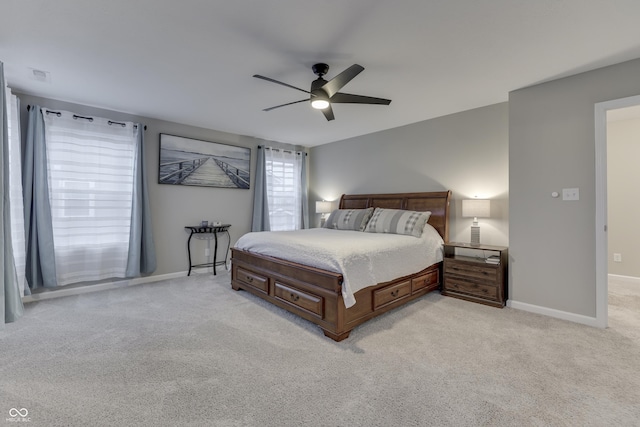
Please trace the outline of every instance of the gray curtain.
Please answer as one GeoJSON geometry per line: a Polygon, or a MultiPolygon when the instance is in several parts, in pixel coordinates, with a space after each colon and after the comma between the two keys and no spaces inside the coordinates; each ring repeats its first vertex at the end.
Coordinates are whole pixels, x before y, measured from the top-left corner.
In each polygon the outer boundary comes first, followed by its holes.
{"type": "Polygon", "coordinates": [[[155,247],[152,232],[152,227],[147,187],[146,172],[144,156],[144,131],[141,124],[137,124],[137,134],[138,139],[137,150],[134,165],[134,182],[131,221],[131,228],[129,242],[129,249],[126,273],[127,277],[136,277],[142,274],[149,274],[156,270],[156,260],[155,247]]]}
{"type": "Polygon", "coordinates": [[[269,214],[268,201],[266,185],[267,185],[265,158],[265,151],[262,145],[257,147],[256,174],[254,185],[254,199],[253,210],[252,227],[251,231],[270,231],[269,214]]]}
{"type": "Polygon", "coordinates": [[[15,321],[23,314],[23,306],[19,289],[12,246],[10,198],[9,145],[8,121],[4,74],[2,61],[0,64],[0,119],[2,123],[0,130],[0,141],[2,148],[0,152],[0,162],[1,166],[0,183],[2,190],[2,223],[0,229],[0,240],[2,244],[0,258],[0,272],[3,278],[3,288],[0,294],[0,305],[2,312],[3,324],[15,321]]]}
{"type": "Polygon", "coordinates": [[[25,276],[30,288],[35,289],[41,287],[56,287],[57,283],[51,213],[49,198],[46,149],[45,144],[44,121],[40,106],[32,105],[29,111],[26,144],[22,161],[24,211],[25,221],[25,239],[26,261],[25,276]]]}
{"type": "Polygon", "coordinates": [[[302,160],[301,175],[302,208],[301,212],[302,216],[302,221],[303,229],[309,229],[308,199],[308,195],[307,170],[307,154],[301,151],[299,155],[303,156],[302,160]]]}

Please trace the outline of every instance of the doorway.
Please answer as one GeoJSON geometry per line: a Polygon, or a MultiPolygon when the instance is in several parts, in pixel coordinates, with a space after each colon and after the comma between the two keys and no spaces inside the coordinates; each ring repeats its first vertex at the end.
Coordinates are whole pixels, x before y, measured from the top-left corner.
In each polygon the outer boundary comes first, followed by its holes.
{"type": "Polygon", "coordinates": [[[609,289],[608,281],[609,277],[608,228],[607,159],[607,113],[617,111],[613,114],[620,114],[622,109],[626,109],[640,105],[640,96],[634,96],[595,104],[595,131],[596,189],[596,318],[596,325],[603,328],[607,327],[609,321],[608,317],[609,289]]]}

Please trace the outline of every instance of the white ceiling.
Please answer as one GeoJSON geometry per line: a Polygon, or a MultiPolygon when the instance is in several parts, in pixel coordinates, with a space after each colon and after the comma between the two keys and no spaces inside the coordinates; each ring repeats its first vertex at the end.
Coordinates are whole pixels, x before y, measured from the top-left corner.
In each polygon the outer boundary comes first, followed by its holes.
{"type": "Polygon", "coordinates": [[[312,146],[378,131],[507,100],[510,90],[640,57],[640,0],[325,0],[208,0],[2,0],[0,7],[0,61],[4,61],[6,81],[15,91],[281,142],[312,146]],[[251,77],[258,73],[307,90],[314,77],[310,65],[325,61],[331,66],[327,80],[356,62],[366,69],[343,88],[344,92],[393,99],[390,106],[335,104],[336,121],[328,122],[305,102],[264,113],[261,109],[305,98],[303,93],[251,77]],[[33,79],[32,69],[50,72],[48,83],[33,79]]]}

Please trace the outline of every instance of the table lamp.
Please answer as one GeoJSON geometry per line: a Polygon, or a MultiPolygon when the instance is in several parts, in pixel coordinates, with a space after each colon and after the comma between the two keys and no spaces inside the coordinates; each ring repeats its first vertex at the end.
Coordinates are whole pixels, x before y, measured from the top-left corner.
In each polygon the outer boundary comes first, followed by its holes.
{"type": "Polygon", "coordinates": [[[322,200],[324,201],[316,201],[316,209],[315,207],[316,213],[321,213],[321,227],[324,227],[324,224],[326,220],[326,214],[332,212],[332,202],[326,201],[322,200]]]}
{"type": "Polygon", "coordinates": [[[490,200],[484,199],[464,199],[462,202],[462,217],[473,217],[474,219],[471,228],[471,245],[480,245],[480,228],[478,224],[478,217],[490,217],[490,200]]]}

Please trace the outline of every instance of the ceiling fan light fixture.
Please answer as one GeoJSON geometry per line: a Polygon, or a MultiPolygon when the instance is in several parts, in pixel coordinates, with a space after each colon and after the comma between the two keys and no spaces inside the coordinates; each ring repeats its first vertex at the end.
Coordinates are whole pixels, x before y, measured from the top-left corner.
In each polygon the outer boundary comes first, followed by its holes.
{"type": "Polygon", "coordinates": [[[325,99],[314,98],[311,102],[311,106],[315,109],[323,110],[329,107],[329,101],[325,99]]]}
{"type": "Polygon", "coordinates": [[[325,91],[320,89],[315,89],[314,87],[318,81],[317,79],[312,85],[311,96],[311,100],[310,98],[312,108],[320,110],[323,110],[329,107],[330,103],[329,101],[329,97],[325,91]]]}

